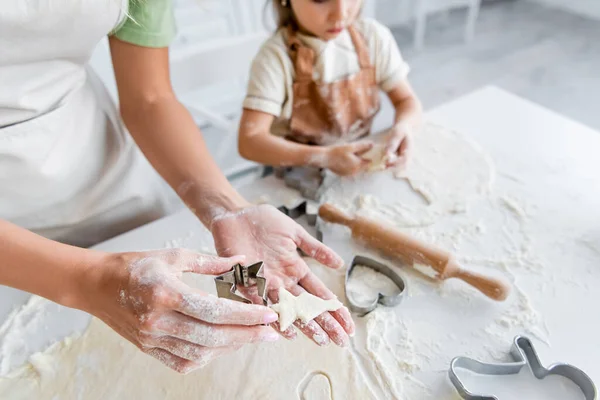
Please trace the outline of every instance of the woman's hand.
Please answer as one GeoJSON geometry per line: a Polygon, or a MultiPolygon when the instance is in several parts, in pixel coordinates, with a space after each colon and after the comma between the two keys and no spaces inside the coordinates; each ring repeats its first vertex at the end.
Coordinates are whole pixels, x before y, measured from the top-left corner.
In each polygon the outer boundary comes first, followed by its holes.
{"type": "MultiPolygon", "coordinates": [[[[297,223],[270,205],[261,205],[246,208],[234,213],[228,213],[216,218],[211,225],[211,229],[218,254],[225,256],[236,254],[243,254],[247,256],[247,265],[259,261],[264,261],[265,276],[268,283],[268,296],[272,302],[278,303],[278,288],[283,287],[296,296],[305,291],[324,299],[330,299],[336,297],[316,276],[309,268],[297,251],[298,247],[311,257],[328,267],[337,269],[343,266],[343,260],[333,251],[311,236],[297,223]]],[[[326,312],[304,325],[298,321],[294,324],[307,336],[320,345],[326,345],[331,340],[341,346],[346,346],[349,341],[348,336],[354,334],[354,324],[348,310],[344,307],[334,312],[326,312]]],[[[293,339],[296,334],[293,327],[282,333],[286,338],[293,339]]],[[[263,301],[254,293],[245,293],[248,298],[257,303],[263,301]]]]}
{"type": "Polygon", "coordinates": [[[179,279],[184,272],[215,275],[228,271],[235,264],[244,261],[244,257],[221,258],[180,249],[165,250],[136,253],[109,254],[103,258],[106,262],[93,270],[93,284],[85,289],[86,304],[81,308],[101,319],[117,332],[146,353],[156,358],[171,368],[181,373],[188,373],[207,364],[215,358],[238,349],[245,344],[263,341],[271,342],[277,340],[279,336],[271,327],[261,325],[274,322],[278,318],[275,312],[264,306],[246,304],[219,298],[188,286],[179,279]]]}
{"type": "Polygon", "coordinates": [[[412,130],[408,124],[400,122],[394,125],[390,130],[388,136],[385,150],[386,166],[387,168],[396,167],[405,168],[408,162],[412,149],[412,130]]]}
{"type": "Polygon", "coordinates": [[[360,141],[358,142],[327,147],[325,158],[324,167],[329,169],[338,175],[343,176],[349,176],[354,175],[364,170],[369,166],[370,162],[360,157],[371,149],[374,144],[368,141],[360,141]]]}

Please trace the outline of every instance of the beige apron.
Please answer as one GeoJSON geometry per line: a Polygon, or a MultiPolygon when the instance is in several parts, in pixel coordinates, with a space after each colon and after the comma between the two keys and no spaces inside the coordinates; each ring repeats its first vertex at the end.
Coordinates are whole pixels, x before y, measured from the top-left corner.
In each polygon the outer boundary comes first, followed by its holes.
{"type": "MultiPolygon", "coordinates": [[[[293,85],[293,101],[289,132],[284,138],[298,143],[321,146],[349,142],[367,136],[370,132],[373,121],[380,108],[379,92],[374,68],[370,61],[369,52],[363,37],[351,25],[348,29],[357,54],[360,66],[359,72],[346,78],[329,83],[317,82],[313,80],[313,69],[315,61],[315,52],[299,40],[293,28],[288,25],[288,48],[295,67],[296,78],[293,85]]],[[[277,176],[283,179],[287,185],[300,191],[303,197],[317,201],[319,196],[319,188],[324,178],[321,169],[313,167],[301,167],[287,168],[275,167],[274,171],[277,176]]]]}
{"type": "Polygon", "coordinates": [[[315,61],[315,51],[300,41],[292,28],[288,26],[288,43],[289,51],[295,67],[296,78],[293,87],[294,92],[290,131],[286,138],[300,143],[318,145],[327,145],[355,140],[369,134],[373,120],[380,108],[380,104],[375,69],[371,63],[367,46],[363,37],[351,26],[348,30],[353,42],[361,68],[359,72],[346,78],[329,83],[317,82],[313,80],[313,69],[315,61]]]}
{"type": "Polygon", "coordinates": [[[0,14],[0,217],[52,239],[81,246],[89,246],[162,216],[167,210],[166,194],[168,190],[143,156],[124,127],[115,106],[102,83],[86,65],[95,47],[125,16],[128,0],[83,1],[54,0],[33,2],[9,1],[3,4],[0,14]]]}

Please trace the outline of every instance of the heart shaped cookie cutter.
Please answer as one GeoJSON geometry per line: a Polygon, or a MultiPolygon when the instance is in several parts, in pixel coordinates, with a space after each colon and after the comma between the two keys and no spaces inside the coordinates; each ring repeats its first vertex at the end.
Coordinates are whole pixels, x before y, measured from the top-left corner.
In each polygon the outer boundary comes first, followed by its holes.
{"type": "Polygon", "coordinates": [[[518,374],[523,367],[528,365],[534,376],[538,379],[543,379],[549,375],[557,375],[562,376],[570,380],[580,388],[584,395],[586,400],[597,400],[597,390],[593,382],[589,376],[578,368],[566,363],[557,363],[552,365],[547,368],[543,366],[532,343],[528,338],[522,336],[518,336],[514,339],[510,354],[515,361],[511,363],[483,363],[473,359],[465,357],[457,357],[452,360],[449,371],[449,378],[462,398],[466,400],[499,400],[494,395],[476,394],[468,390],[457,374],[457,369],[464,369],[479,375],[507,375],[518,374]]]}
{"type": "Polygon", "coordinates": [[[346,271],[345,282],[345,288],[346,296],[350,310],[362,316],[363,316],[374,310],[378,304],[388,307],[397,306],[402,300],[406,291],[406,284],[403,278],[395,272],[389,267],[373,259],[362,256],[355,256],[351,264],[346,271]],[[352,272],[356,266],[366,267],[374,270],[386,276],[394,282],[400,290],[397,294],[387,295],[379,293],[376,299],[370,304],[357,304],[353,299],[348,289],[348,285],[352,272]]]}

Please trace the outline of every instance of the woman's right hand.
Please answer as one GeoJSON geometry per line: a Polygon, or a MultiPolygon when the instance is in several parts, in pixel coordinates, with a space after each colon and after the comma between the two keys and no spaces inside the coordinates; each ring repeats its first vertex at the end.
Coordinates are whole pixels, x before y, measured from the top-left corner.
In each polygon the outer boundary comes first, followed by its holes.
{"type": "Polygon", "coordinates": [[[360,141],[352,143],[327,147],[325,167],[329,169],[338,175],[343,176],[349,176],[354,175],[366,169],[371,162],[360,157],[371,149],[374,144],[369,141],[360,141]]]}
{"type": "Polygon", "coordinates": [[[278,317],[275,312],[264,306],[247,304],[219,298],[188,286],[179,279],[184,272],[215,275],[228,271],[234,264],[245,261],[243,256],[224,258],[196,253],[190,250],[169,249],[165,250],[135,253],[107,254],[103,259],[103,264],[94,269],[88,277],[82,291],[83,303],[80,308],[98,317],[122,336],[134,344],[144,352],[156,358],[171,368],[181,373],[188,373],[207,364],[215,358],[238,349],[245,344],[263,341],[270,342],[277,340],[280,335],[271,327],[261,325],[275,322],[278,317]]]}

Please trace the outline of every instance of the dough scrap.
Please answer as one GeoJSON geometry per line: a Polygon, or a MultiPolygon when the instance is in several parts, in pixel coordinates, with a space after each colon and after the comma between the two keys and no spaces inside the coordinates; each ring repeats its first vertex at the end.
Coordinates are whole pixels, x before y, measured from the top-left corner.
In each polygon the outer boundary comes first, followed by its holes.
{"type": "Polygon", "coordinates": [[[387,160],[388,160],[385,150],[385,143],[375,143],[373,147],[367,152],[361,155],[361,158],[371,162],[367,170],[369,172],[373,172],[382,171],[386,169],[387,160]]]}
{"type": "Polygon", "coordinates": [[[336,311],[344,305],[336,299],[324,300],[309,293],[305,292],[299,296],[295,297],[282,286],[279,290],[279,302],[270,307],[279,314],[279,323],[281,331],[284,331],[292,325],[295,320],[299,319],[305,324],[316,317],[326,311],[336,311]]]}
{"type": "Polygon", "coordinates": [[[332,400],[332,388],[330,378],[322,372],[318,371],[310,374],[305,378],[304,382],[301,382],[298,388],[299,389],[298,398],[302,400],[313,400],[317,399],[322,400],[332,400]]]}

